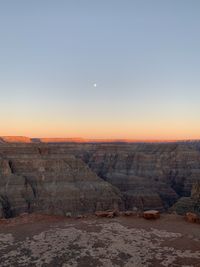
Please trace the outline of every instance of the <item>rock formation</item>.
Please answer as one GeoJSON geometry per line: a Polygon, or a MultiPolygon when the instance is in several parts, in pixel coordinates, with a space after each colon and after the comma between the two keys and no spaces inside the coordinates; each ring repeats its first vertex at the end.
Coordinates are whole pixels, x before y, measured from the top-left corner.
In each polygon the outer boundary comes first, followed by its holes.
{"type": "Polygon", "coordinates": [[[200,181],[195,181],[192,187],[191,193],[191,197],[182,197],[176,202],[172,208],[172,210],[176,211],[179,214],[183,215],[188,213],[190,214],[191,212],[196,214],[200,216],[200,181]]]}
{"type": "Polygon", "coordinates": [[[156,219],[160,218],[160,214],[159,211],[153,210],[147,210],[149,211],[145,211],[143,214],[143,218],[150,220],[148,219],[152,220],[150,219],[156,219]]]}
{"type": "MultiPolygon", "coordinates": [[[[184,202],[190,195],[192,184],[200,180],[200,147],[199,142],[157,143],[78,143],[71,142],[65,143],[44,143],[33,140],[29,143],[10,142],[0,139],[0,212],[0,216],[10,217],[23,212],[42,211],[46,213],[63,214],[80,214],[113,209],[138,210],[144,210],[153,209],[163,211],[169,208],[181,197],[184,202]]],[[[197,193],[197,189],[190,200],[192,206],[197,193]]]]}
{"type": "Polygon", "coordinates": [[[200,151],[195,145],[178,143],[168,143],[166,144],[112,144],[96,145],[93,151],[88,152],[88,149],[83,156],[83,160],[88,164],[90,168],[106,181],[119,188],[122,193],[126,209],[132,209],[134,206],[141,210],[146,209],[155,209],[160,210],[169,208],[180,196],[189,196],[193,182],[196,180],[200,180],[200,151]]]}
{"type": "Polygon", "coordinates": [[[50,158],[38,155],[38,158],[23,155],[23,158],[1,159],[0,162],[0,207],[2,217],[11,217],[19,214],[25,212],[41,211],[46,213],[64,215],[68,214],[69,212],[74,215],[85,213],[93,213],[97,210],[112,209],[118,209],[121,204],[121,198],[119,190],[114,187],[100,178],[93,172],[88,167],[85,163],[73,156],[66,156],[60,159],[54,158],[50,156],[50,158]]]}
{"type": "Polygon", "coordinates": [[[193,185],[192,187],[191,194],[191,198],[195,200],[200,201],[200,181],[196,181],[193,185]]]}
{"type": "Polygon", "coordinates": [[[32,142],[31,138],[22,136],[2,136],[4,137],[0,137],[0,142],[9,143],[32,143],[32,142]]]}
{"type": "Polygon", "coordinates": [[[198,223],[199,222],[199,218],[198,218],[197,214],[189,212],[187,212],[186,215],[186,220],[189,222],[194,223],[198,223]]]}

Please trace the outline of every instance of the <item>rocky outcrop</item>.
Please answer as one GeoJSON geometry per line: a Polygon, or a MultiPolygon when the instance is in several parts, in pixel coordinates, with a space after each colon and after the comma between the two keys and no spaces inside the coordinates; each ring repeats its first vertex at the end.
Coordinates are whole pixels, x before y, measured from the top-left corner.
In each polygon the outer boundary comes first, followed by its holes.
{"type": "Polygon", "coordinates": [[[178,214],[183,215],[188,213],[192,213],[196,214],[200,216],[200,182],[198,181],[197,181],[193,184],[191,192],[191,197],[181,197],[175,204],[171,209],[177,212],[178,214]]]}
{"type": "Polygon", "coordinates": [[[192,198],[188,197],[181,197],[171,208],[170,210],[175,212],[180,215],[184,215],[188,212],[192,212],[194,213],[199,209],[199,205],[196,205],[196,200],[195,202],[192,198]]]}
{"type": "Polygon", "coordinates": [[[153,210],[148,210],[147,212],[146,210],[143,214],[143,218],[148,219],[146,220],[156,219],[160,218],[160,214],[159,211],[153,210]]]}
{"type": "Polygon", "coordinates": [[[200,220],[197,215],[197,214],[189,212],[187,212],[186,215],[186,220],[189,222],[194,223],[198,223],[200,220]]]}
{"type": "Polygon", "coordinates": [[[195,200],[200,201],[200,181],[196,181],[193,185],[192,187],[191,194],[191,198],[195,200]]]}

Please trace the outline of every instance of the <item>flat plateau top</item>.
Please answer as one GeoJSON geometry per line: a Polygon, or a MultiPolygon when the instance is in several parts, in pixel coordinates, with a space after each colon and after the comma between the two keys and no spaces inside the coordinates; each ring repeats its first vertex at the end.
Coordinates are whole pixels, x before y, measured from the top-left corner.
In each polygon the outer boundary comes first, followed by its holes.
{"type": "Polygon", "coordinates": [[[186,142],[199,142],[200,140],[173,140],[153,139],[124,139],[126,138],[118,139],[100,139],[90,138],[58,138],[32,138],[24,136],[0,136],[0,142],[5,143],[167,143],[186,142]]]}

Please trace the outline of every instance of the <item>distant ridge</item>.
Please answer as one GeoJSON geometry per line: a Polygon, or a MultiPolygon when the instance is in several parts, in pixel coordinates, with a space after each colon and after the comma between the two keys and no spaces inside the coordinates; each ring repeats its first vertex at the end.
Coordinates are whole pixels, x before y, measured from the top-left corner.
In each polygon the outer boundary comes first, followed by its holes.
{"type": "Polygon", "coordinates": [[[144,140],[124,139],[97,139],[93,138],[89,139],[85,138],[39,138],[40,142],[45,143],[66,143],[70,142],[77,143],[138,143],[143,142],[147,143],[158,142],[176,142],[176,140],[144,140]]]}
{"type": "Polygon", "coordinates": [[[0,142],[7,143],[31,143],[32,141],[32,139],[28,137],[20,136],[3,136],[1,137],[0,138],[0,142]]]}
{"type": "Polygon", "coordinates": [[[22,136],[1,136],[0,139],[0,143],[163,143],[188,142],[199,142],[200,140],[168,140],[142,139],[97,139],[93,138],[89,139],[85,138],[33,138],[22,136]]]}

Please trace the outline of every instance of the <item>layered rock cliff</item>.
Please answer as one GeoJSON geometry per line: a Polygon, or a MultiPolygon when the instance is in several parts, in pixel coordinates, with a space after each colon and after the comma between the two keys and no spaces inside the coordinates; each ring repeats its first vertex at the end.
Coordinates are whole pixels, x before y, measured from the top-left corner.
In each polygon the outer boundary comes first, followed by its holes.
{"type": "MultiPolygon", "coordinates": [[[[112,209],[118,209],[122,206],[121,195],[118,189],[114,187],[100,178],[81,160],[76,158],[72,155],[66,155],[59,157],[51,155],[43,156],[39,154],[23,153],[15,154],[14,152],[10,155],[4,152],[0,160],[0,217],[11,217],[19,214],[25,212],[41,211],[46,213],[64,215],[68,214],[75,215],[85,213],[93,213],[97,210],[112,209]]],[[[29,150],[33,152],[31,146],[29,150]]]]}
{"type": "Polygon", "coordinates": [[[195,181],[200,181],[200,147],[198,142],[162,143],[110,143],[104,144],[78,143],[23,143],[19,144],[15,143],[6,143],[5,141],[0,144],[0,194],[1,216],[10,217],[25,211],[42,211],[47,213],[62,214],[73,213],[71,214],[89,213],[98,210],[114,209],[115,208],[131,210],[136,208],[141,210],[152,209],[166,210],[171,206],[181,197],[188,197],[195,181]]]}
{"type": "Polygon", "coordinates": [[[200,150],[196,145],[188,144],[169,143],[167,144],[141,144],[107,145],[99,145],[90,153],[86,152],[83,157],[84,161],[88,164],[90,168],[106,181],[119,188],[124,197],[125,206],[128,210],[135,206],[142,209],[154,208],[159,209],[169,208],[180,196],[189,196],[190,194],[192,184],[197,180],[200,180],[200,150]]]}
{"type": "Polygon", "coordinates": [[[187,213],[187,212],[191,212],[195,213],[200,216],[200,181],[196,181],[196,183],[195,181],[192,187],[191,194],[191,196],[189,197],[182,197],[173,205],[171,209],[172,211],[176,211],[178,214],[183,215],[187,213]]]}

